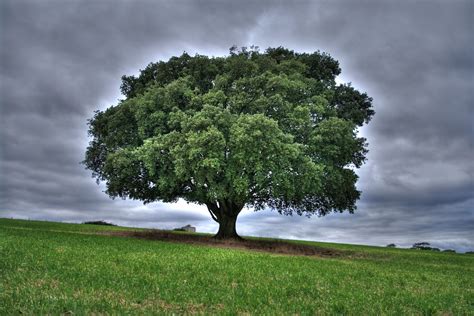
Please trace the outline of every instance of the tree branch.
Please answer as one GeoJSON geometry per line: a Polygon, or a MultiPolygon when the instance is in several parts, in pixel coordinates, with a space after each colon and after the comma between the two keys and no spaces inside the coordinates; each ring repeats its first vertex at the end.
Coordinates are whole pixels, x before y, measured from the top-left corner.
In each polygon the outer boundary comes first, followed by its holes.
{"type": "Polygon", "coordinates": [[[213,220],[219,223],[219,215],[220,215],[218,206],[211,202],[207,202],[205,203],[208,209],[209,213],[210,213],[213,220]]]}
{"type": "Polygon", "coordinates": [[[215,222],[219,223],[218,219],[217,218],[209,208],[208,209],[208,210],[212,218],[215,222]]]}

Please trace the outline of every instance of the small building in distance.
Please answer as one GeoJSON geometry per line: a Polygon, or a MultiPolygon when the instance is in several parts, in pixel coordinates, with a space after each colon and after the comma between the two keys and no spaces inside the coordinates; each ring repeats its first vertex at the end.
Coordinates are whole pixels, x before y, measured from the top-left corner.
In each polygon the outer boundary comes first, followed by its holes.
{"type": "Polygon", "coordinates": [[[173,229],[176,231],[181,231],[192,232],[196,232],[196,227],[194,227],[188,224],[189,225],[183,226],[184,227],[173,229]]]}

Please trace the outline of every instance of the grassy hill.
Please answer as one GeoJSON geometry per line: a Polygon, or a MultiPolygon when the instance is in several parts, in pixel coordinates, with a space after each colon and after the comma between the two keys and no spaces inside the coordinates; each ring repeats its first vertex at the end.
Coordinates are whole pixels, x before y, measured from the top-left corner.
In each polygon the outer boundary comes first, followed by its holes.
{"type": "Polygon", "coordinates": [[[334,257],[296,256],[218,247],[132,238],[112,235],[107,232],[130,231],[131,228],[0,219],[0,314],[88,314],[92,313],[111,314],[264,314],[268,315],[287,314],[380,314],[459,315],[474,314],[474,255],[459,254],[338,244],[291,241],[338,250],[341,255],[334,257]]]}

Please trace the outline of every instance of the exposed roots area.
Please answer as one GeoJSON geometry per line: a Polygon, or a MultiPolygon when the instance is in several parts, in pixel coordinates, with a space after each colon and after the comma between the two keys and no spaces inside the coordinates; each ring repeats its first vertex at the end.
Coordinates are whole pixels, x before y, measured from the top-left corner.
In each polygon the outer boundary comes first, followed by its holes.
{"type": "Polygon", "coordinates": [[[110,233],[114,235],[139,238],[164,241],[177,242],[192,244],[204,245],[227,248],[234,248],[265,252],[277,254],[298,255],[307,256],[330,257],[340,257],[347,253],[339,250],[332,249],[277,240],[256,240],[239,238],[237,239],[220,239],[209,236],[205,236],[192,234],[180,233],[158,230],[139,231],[117,232],[110,233]]]}
{"type": "Polygon", "coordinates": [[[212,241],[221,242],[227,242],[231,241],[236,242],[243,242],[246,240],[241,237],[237,235],[232,237],[223,237],[218,235],[220,234],[217,234],[211,237],[205,237],[212,241]]]}

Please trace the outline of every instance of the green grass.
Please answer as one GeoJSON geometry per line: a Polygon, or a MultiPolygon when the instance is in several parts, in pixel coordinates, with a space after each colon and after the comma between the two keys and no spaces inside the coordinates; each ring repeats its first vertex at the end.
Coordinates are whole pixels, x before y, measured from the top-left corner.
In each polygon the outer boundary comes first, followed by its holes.
{"type": "Polygon", "coordinates": [[[474,256],[470,255],[324,243],[302,242],[349,251],[354,255],[335,259],[280,255],[234,249],[228,249],[109,236],[99,233],[112,230],[131,230],[129,228],[0,219],[0,314],[58,314],[71,312],[77,315],[96,313],[107,314],[263,314],[267,315],[294,314],[398,315],[403,314],[430,315],[474,315],[474,256]]]}

